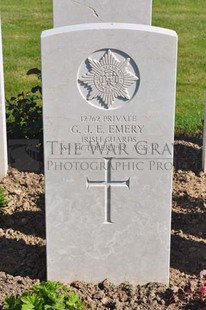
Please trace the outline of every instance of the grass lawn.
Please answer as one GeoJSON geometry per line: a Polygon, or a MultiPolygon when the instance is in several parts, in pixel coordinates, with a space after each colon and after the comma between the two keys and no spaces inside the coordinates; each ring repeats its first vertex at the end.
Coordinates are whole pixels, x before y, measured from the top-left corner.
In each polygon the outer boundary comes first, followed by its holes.
{"type": "MultiPolygon", "coordinates": [[[[178,67],[177,90],[176,127],[176,133],[185,132],[193,134],[199,131],[202,127],[201,120],[203,116],[206,86],[206,0],[153,0],[153,25],[172,29],[177,31],[179,38],[178,67]]],[[[26,72],[30,69],[36,67],[40,68],[40,36],[41,30],[52,28],[52,0],[0,0],[0,9],[2,20],[2,24],[5,72],[5,79],[6,97],[16,96],[19,92],[29,90],[35,83],[35,76],[26,76],[26,72]]]]}
{"type": "Polygon", "coordinates": [[[173,29],[177,32],[179,37],[178,56],[177,92],[176,123],[176,132],[196,133],[202,127],[201,120],[204,114],[204,105],[206,90],[206,0],[153,0],[153,25],[173,29]]]}
{"type": "Polygon", "coordinates": [[[36,82],[36,77],[33,75],[27,76],[26,74],[29,69],[36,67],[40,69],[40,37],[41,31],[52,27],[52,0],[0,0],[0,10],[2,22],[3,51],[4,61],[5,90],[6,94],[6,98],[10,98],[11,96],[15,96],[23,91],[28,91],[36,82]]]}

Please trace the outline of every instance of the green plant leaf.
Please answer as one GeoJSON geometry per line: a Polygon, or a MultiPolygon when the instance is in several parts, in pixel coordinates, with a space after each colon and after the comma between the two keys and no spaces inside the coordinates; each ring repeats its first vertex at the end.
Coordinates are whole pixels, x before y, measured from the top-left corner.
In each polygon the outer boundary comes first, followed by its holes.
{"type": "Polygon", "coordinates": [[[65,303],[56,303],[53,305],[53,309],[56,310],[64,310],[65,308],[65,303]]]}
{"type": "Polygon", "coordinates": [[[53,307],[50,305],[44,305],[43,309],[46,310],[53,310],[53,307]]]}
{"type": "Polygon", "coordinates": [[[6,101],[7,133],[8,139],[26,139],[24,138],[33,139],[38,139],[43,149],[43,135],[42,112],[42,90],[40,78],[41,74],[41,70],[35,68],[28,71],[27,75],[36,74],[40,82],[33,86],[30,90],[26,92],[22,92],[6,101]]]}
{"type": "Polygon", "coordinates": [[[22,305],[22,310],[33,310],[31,309],[37,310],[41,310],[42,308],[43,301],[42,300],[37,294],[33,293],[32,295],[28,292],[21,297],[22,305]]]}
{"type": "Polygon", "coordinates": [[[18,297],[13,296],[9,296],[7,297],[6,297],[3,305],[3,309],[6,310],[21,310],[21,303],[20,299],[16,298],[18,297]]]}
{"type": "Polygon", "coordinates": [[[4,189],[1,187],[0,188],[0,207],[1,207],[5,206],[6,202],[4,189]]]}
{"type": "Polygon", "coordinates": [[[78,295],[73,292],[72,292],[69,297],[69,299],[66,303],[69,308],[69,310],[82,310],[84,309],[83,304],[79,297],[78,296],[78,295]]]}
{"type": "Polygon", "coordinates": [[[18,298],[14,296],[9,296],[11,297],[5,299],[4,306],[5,304],[5,310],[67,310],[65,309],[72,310],[82,310],[84,309],[82,301],[79,298],[75,293],[71,291],[70,287],[58,282],[52,281],[42,282],[40,284],[32,286],[29,291],[28,291],[18,298]]]}

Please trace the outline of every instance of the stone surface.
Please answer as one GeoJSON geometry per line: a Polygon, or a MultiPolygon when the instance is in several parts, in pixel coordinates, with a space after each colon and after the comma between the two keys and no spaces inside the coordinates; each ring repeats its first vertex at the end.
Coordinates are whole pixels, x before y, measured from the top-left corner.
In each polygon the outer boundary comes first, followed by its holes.
{"type": "Polygon", "coordinates": [[[4,82],[3,65],[2,43],[1,28],[1,21],[0,24],[0,178],[4,177],[7,173],[8,168],[7,149],[7,141],[6,126],[6,122],[5,103],[4,82]]]}
{"type": "Polygon", "coordinates": [[[97,0],[53,0],[54,27],[65,26],[76,24],[88,23],[109,22],[134,23],[139,24],[145,24],[150,25],[152,16],[152,0],[97,0]]]}
{"type": "Polygon", "coordinates": [[[117,284],[126,281],[136,284],[155,282],[167,283],[169,274],[172,177],[175,94],[176,76],[177,36],[174,31],[149,26],[126,24],[102,24],[79,25],[53,29],[42,33],[42,68],[43,86],[45,170],[46,180],[47,259],[48,279],[58,280],[68,282],[79,280],[90,282],[102,281],[106,278],[117,284]]]}

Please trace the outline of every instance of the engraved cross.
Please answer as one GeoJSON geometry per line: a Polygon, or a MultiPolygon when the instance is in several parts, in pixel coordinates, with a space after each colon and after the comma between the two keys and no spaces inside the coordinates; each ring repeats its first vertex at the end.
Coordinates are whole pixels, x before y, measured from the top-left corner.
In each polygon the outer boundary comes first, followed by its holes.
{"type": "Polygon", "coordinates": [[[130,186],[130,178],[124,181],[112,181],[111,178],[111,164],[112,158],[104,158],[105,164],[106,164],[105,169],[105,180],[99,181],[90,181],[87,177],[87,181],[86,186],[87,184],[87,189],[90,187],[104,187],[105,189],[105,219],[104,223],[112,223],[111,216],[111,188],[115,186],[115,187],[119,187],[121,186],[129,188],[130,186]]]}

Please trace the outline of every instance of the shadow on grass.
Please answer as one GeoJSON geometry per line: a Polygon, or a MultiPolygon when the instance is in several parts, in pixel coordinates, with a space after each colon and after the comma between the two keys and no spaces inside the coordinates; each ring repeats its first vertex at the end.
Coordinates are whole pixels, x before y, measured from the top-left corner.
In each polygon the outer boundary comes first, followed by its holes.
{"type": "Polygon", "coordinates": [[[46,280],[46,247],[41,245],[32,244],[35,240],[35,236],[45,238],[45,228],[44,195],[42,194],[37,201],[37,205],[41,210],[36,212],[29,211],[25,211],[13,213],[12,215],[0,214],[0,228],[8,229],[4,235],[0,237],[0,271],[15,276],[29,277],[32,279],[46,280]],[[24,239],[19,239],[21,236],[12,232],[10,234],[9,229],[20,232],[24,234],[24,239]],[[24,241],[30,235],[28,242],[24,241]]]}
{"type": "Polygon", "coordinates": [[[46,246],[30,245],[26,244],[24,240],[10,239],[1,236],[0,241],[0,271],[7,273],[14,276],[30,277],[31,279],[35,279],[46,280],[46,246]]]}
{"type": "Polygon", "coordinates": [[[205,268],[206,262],[206,245],[205,243],[200,241],[198,242],[193,240],[189,240],[185,238],[178,235],[172,235],[171,244],[171,267],[188,274],[194,274],[198,276],[201,270],[205,268]]]}
{"type": "Polygon", "coordinates": [[[189,234],[195,236],[193,237],[206,238],[206,216],[205,197],[197,198],[192,197],[185,193],[184,195],[180,196],[173,195],[173,205],[175,204],[181,208],[181,212],[175,212],[175,210],[173,210],[172,217],[172,228],[176,230],[183,230],[184,234],[189,234]]]}
{"type": "Polygon", "coordinates": [[[175,207],[172,213],[172,228],[175,232],[175,235],[172,235],[171,250],[171,267],[172,267],[186,273],[191,274],[199,275],[200,271],[205,268],[206,264],[206,244],[201,240],[206,238],[206,218],[205,197],[192,197],[185,192],[182,196],[173,195],[173,206],[178,206],[178,209],[175,207]]]}
{"type": "MultiPolygon", "coordinates": [[[[206,239],[206,229],[205,231],[206,225],[206,213],[200,213],[192,214],[194,213],[185,214],[173,212],[172,217],[172,228],[178,231],[178,230],[182,230],[184,232],[183,233],[191,235],[195,237],[202,238],[206,239]]],[[[206,248],[206,243],[205,246],[206,248]]]]}
{"type": "Polygon", "coordinates": [[[16,212],[10,215],[2,213],[0,216],[0,227],[4,229],[8,229],[11,228],[16,231],[19,231],[24,234],[28,235],[32,235],[38,237],[45,238],[45,221],[44,200],[44,194],[41,194],[37,202],[37,207],[39,207],[40,211],[24,211],[16,212]]]}
{"type": "Polygon", "coordinates": [[[202,148],[201,150],[202,143],[202,139],[198,138],[191,138],[190,136],[190,139],[185,138],[181,140],[181,138],[180,137],[178,141],[176,141],[174,148],[174,166],[176,170],[183,170],[190,171],[188,170],[195,172],[197,175],[202,169],[202,148]]]}

